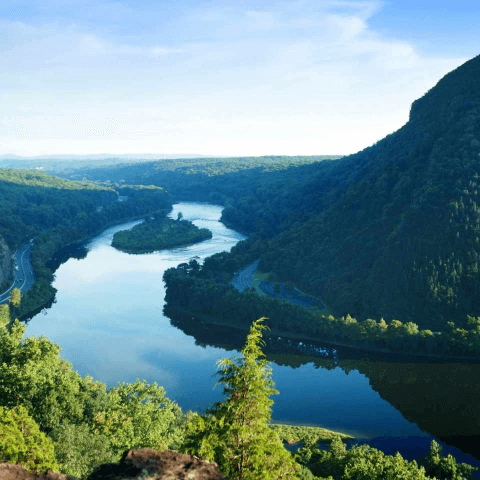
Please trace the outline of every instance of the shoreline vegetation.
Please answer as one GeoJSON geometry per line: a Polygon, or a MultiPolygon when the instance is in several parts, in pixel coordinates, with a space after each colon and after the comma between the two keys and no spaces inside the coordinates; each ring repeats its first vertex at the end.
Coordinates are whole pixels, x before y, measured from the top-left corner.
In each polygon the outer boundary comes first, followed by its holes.
{"type": "MultiPolygon", "coordinates": [[[[320,343],[333,348],[338,347],[374,353],[406,357],[415,357],[435,359],[441,359],[467,361],[473,361],[476,357],[468,356],[461,356],[433,354],[418,352],[410,352],[399,349],[397,350],[386,348],[375,348],[357,344],[319,338],[303,333],[286,332],[277,329],[273,326],[265,335],[267,337],[281,337],[285,339],[296,340],[303,342],[313,342],[320,343]]],[[[169,308],[184,315],[192,316],[203,324],[219,327],[226,327],[245,332],[249,330],[242,325],[232,324],[225,321],[191,308],[179,307],[172,304],[169,308]]],[[[167,316],[171,313],[168,311],[167,316]]]]}
{"type": "Polygon", "coordinates": [[[113,236],[112,246],[117,249],[127,253],[142,254],[197,243],[212,238],[212,234],[209,230],[204,228],[200,229],[191,222],[183,219],[181,213],[176,220],[167,218],[160,214],[155,215],[145,218],[145,222],[135,226],[131,229],[118,232],[113,236]]]}
{"type": "MultiPolygon", "coordinates": [[[[300,306],[266,296],[261,296],[250,290],[239,292],[229,283],[232,275],[219,269],[221,256],[213,255],[201,266],[195,261],[167,270],[164,275],[166,286],[166,302],[170,306],[187,310],[202,318],[207,317],[209,322],[240,328],[249,329],[244,319],[257,317],[263,315],[269,318],[271,332],[277,334],[301,340],[305,339],[341,346],[384,353],[457,360],[469,360],[480,357],[480,318],[468,316],[466,328],[456,326],[454,322],[448,322],[447,327],[443,332],[433,332],[428,329],[422,329],[414,322],[403,322],[394,319],[387,323],[383,318],[378,321],[372,319],[358,320],[348,315],[337,318],[331,315],[327,316],[300,306]]],[[[236,265],[230,265],[234,270],[236,265]]]]}

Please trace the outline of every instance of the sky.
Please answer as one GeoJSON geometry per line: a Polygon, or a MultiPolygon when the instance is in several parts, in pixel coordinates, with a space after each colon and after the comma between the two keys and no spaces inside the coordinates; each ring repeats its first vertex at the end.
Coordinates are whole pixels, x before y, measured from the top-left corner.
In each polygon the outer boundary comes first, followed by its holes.
{"type": "Polygon", "coordinates": [[[388,1],[366,0],[246,0],[205,2],[193,0],[148,1],[72,0],[1,0],[0,13],[0,154],[22,155],[128,153],[190,154],[227,156],[351,154],[371,145],[407,122],[411,103],[433,87],[444,75],[480,53],[480,9],[474,0],[392,0],[388,1]]]}

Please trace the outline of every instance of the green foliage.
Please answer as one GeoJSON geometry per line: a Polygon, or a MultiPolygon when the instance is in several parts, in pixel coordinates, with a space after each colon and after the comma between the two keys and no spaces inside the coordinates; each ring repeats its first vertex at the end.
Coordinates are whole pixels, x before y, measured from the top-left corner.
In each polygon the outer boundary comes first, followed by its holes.
{"type": "Polygon", "coordinates": [[[131,253],[143,253],[196,243],[212,237],[212,233],[207,229],[204,228],[200,229],[190,222],[180,218],[176,220],[165,218],[158,216],[152,220],[148,219],[143,223],[135,226],[131,229],[117,232],[113,237],[112,246],[120,250],[131,253]]]}
{"type": "Polygon", "coordinates": [[[35,238],[32,254],[32,266],[34,270],[36,282],[35,287],[26,293],[21,306],[16,307],[15,314],[21,317],[52,299],[56,290],[50,285],[53,279],[53,271],[47,267],[48,262],[62,247],[85,239],[100,232],[109,225],[172,208],[170,196],[164,189],[154,186],[133,186],[123,185],[115,189],[110,186],[101,186],[88,181],[74,182],[49,175],[38,171],[0,169],[0,237],[4,237],[8,245],[12,248],[30,239],[35,238]]]}
{"type": "Polygon", "coordinates": [[[480,140],[480,93],[473,86],[480,79],[480,58],[476,57],[445,77],[430,91],[412,105],[410,120],[404,127],[361,152],[341,159],[260,157],[256,159],[196,159],[161,161],[153,163],[84,171],[90,178],[120,181],[138,180],[165,186],[178,199],[217,201],[226,206],[221,218],[228,224],[253,235],[247,243],[261,242],[260,266],[266,272],[273,272],[279,280],[292,283],[302,290],[322,299],[337,318],[350,313],[357,318],[382,318],[416,322],[420,328],[435,332],[446,330],[447,320],[453,320],[460,327],[464,327],[466,315],[480,315],[480,166],[478,160],[480,140]]]}
{"type": "Polygon", "coordinates": [[[387,455],[380,451],[367,445],[355,446],[347,450],[341,439],[337,437],[331,441],[329,450],[325,450],[316,445],[316,442],[307,442],[296,454],[296,461],[310,470],[315,475],[322,477],[330,476],[336,480],[426,480],[430,479],[445,480],[472,480],[472,473],[476,468],[466,464],[457,464],[455,459],[450,455],[442,457],[441,448],[436,442],[432,441],[430,452],[424,460],[424,466],[419,464],[415,461],[406,461],[398,452],[394,455],[387,455]]]}
{"type": "MultiPolygon", "coordinates": [[[[16,313],[19,318],[28,313],[32,312],[42,306],[47,305],[49,301],[53,301],[55,295],[57,291],[49,282],[45,277],[37,277],[35,283],[28,291],[24,293],[21,304],[16,313]]],[[[50,280],[51,276],[51,273],[47,268],[42,268],[50,280]]]]}
{"type": "Polygon", "coordinates": [[[340,434],[336,432],[319,427],[312,427],[295,425],[273,424],[269,426],[277,432],[282,442],[290,444],[300,443],[300,442],[304,443],[327,442],[334,438],[339,437],[343,439],[353,438],[351,436],[344,434],[340,434]]]}
{"type": "MultiPolygon", "coordinates": [[[[338,480],[426,480],[434,476],[439,480],[471,480],[474,467],[459,463],[450,455],[442,456],[440,447],[433,441],[430,452],[424,460],[425,468],[402,458],[400,454],[390,456],[366,445],[347,449],[340,437],[333,437],[328,451],[318,447],[317,442],[323,433],[313,429],[271,425],[271,395],[275,393],[270,367],[261,350],[263,323],[263,317],[252,324],[241,358],[220,360],[219,382],[224,388],[225,399],[201,415],[189,412],[185,417],[178,406],[166,397],[163,388],[138,380],[133,384],[122,383],[106,392],[106,386],[87,377],[83,378],[59,357],[60,348],[44,337],[23,339],[24,327],[16,320],[10,333],[4,326],[0,332],[0,453],[7,462],[19,461],[32,470],[56,469],[83,478],[99,464],[118,460],[123,451],[130,448],[178,449],[219,463],[221,471],[230,479],[291,479],[314,480],[328,478],[338,480]],[[305,443],[296,456],[300,470],[282,443],[282,438],[288,441],[301,440],[305,443]],[[55,455],[60,467],[55,462],[52,443],[39,428],[45,431],[55,443],[55,455]]],[[[472,326],[478,327],[477,319],[471,319],[472,326]]]]}
{"type": "Polygon", "coordinates": [[[9,305],[5,304],[1,304],[0,307],[0,328],[7,326],[10,322],[10,310],[9,305]]]}
{"type": "Polygon", "coordinates": [[[185,436],[182,429],[183,415],[179,406],[166,397],[164,389],[155,383],[151,384],[137,380],[134,384],[121,383],[107,392],[105,385],[87,376],[83,378],[64,360],[59,357],[60,347],[44,337],[30,337],[23,339],[25,327],[16,320],[10,332],[4,326],[0,330],[0,404],[7,408],[24,407],[42,429],[56,441],[56,453],[59,463],[72,475],[82,476],[103,460],[117,459],[126,449],[147,447],[160,450],[177,447],[185,436]]]}
{"type": "Polygon", "coordinates": [[[100,190],[104,191],[109,190],[113,191],[113,189],[102,186],[92,182],[86,181],[81,182],[65,180],[65,179],[47,174],[38,170],[21,170],[5,168],[0,168],[0,182],[10,183],[19,185],[23,185],[31,187],[52,188],[63,190],[100,190]]]}
{"type": "Polygon", "coordinates": [[[432,477],[427,476],[424,467],[418,465],[416,461],[408,462],[398,452],[395,456],[387,455],[380,451],[367,445],[357,446],[348,450],[341,440],[339,437],[331,441],[329,450],[324,450],[311,443],[304,446],[297,452],[296,461],[309,468],[313,474],[322,477],[328,477],[337,480],[428,480],[432,477]]]}
{"type": "Polygon", "coordinates": [[[5,462],[14,464],[21,463],[22,467],[31,472],[44,472],[49,469],[58,470],[58,465],[55,459],[54,452],[54,446],[52,442],[44,433],[40,431],[39,427],[29,415],[26,409],[20,406],[13,409],[7,409],[0,406],[0,463],[5,462]]]}
{"type": "Polygon", "coordinates": [[[218,403],[206,412],[205,416],[195,416],[190,423],[190,431],[186,444],[198,454],[218,463],[221,471],[230,479],[246,480],[296,478],[296,468],[289,452],[284,448],[281,440],[277,433],[269,427],[271,416],[272,394],[278,393],[273,387],[270,367],[261,350],[261,332],[265,327],[262,323],[264,317],[252,323],[241,358],[231,360],[226,358],[219,361],[219,384],[223,384],[223,392],[226,398],[224,402],[218,403]]]}
{"type": "Polygon", "coordinates": [[[82,378],[77,372],[72,370],[71,365],[59,356],[60,347],[44,337],[30,337],[23,339],[25,327],[17,321],[13,324],[10,334],[7,329],[0,329],[0,391],[0,405],[10,408],[22,405],[47,434],[65,421],[76,423],[93,419],[93,413],[103,408],[106,401],[105,385],[95,381],[90,377],[82,378]]]}
{"type": "Polygon", "coordinates": [[[446,332],[438,332],[434,335],[430,329],[423,330],[414,322],[402,322],[395,319],[388,323],[383,318],[378,321],[371,319],[359,321],[349,315],[340,317],[326,316],[316,311],[250,291],[239,292],[228,282],[231,278],[230,272],[239,267],[228,254],[210,257],[202,266],[193,264],[181,264],[175,269],[168,269],[164,275],[166,286],[166,300],[169,305],[190,309],[192,312],[210,316],[214,321],[247,329],[245,318],[268,315],[272,331],[286,335],[302,335],[304,339],[320,340],[337,344],[369,349],[424,355],[480,357],[480,320],[475,317],[468,317],[466,328],[457,327],[453,322],[448,322],[446,332]],[[232,260],[228,264],[226,259],[232,260]]]}
{"type": "Polygon", "coordinates": [[[18,308],[20,306],[21,300],[21,292],[19,288],[14,288],[11,292],[9,300],[10,305],[14,308],[18,308]]]}
{"type": "Polygon", "coordinates": [[[16,246],[22,242],[59,225],[69,226],[77,221],[78,212],[94,213],[98,206],[105,206],[116,201],[117,195],[113,189],[96,185],[91,182],[73,182],[46,174],[38,171],[0,169],[0,233],[11,247],[16,246]]]}
{"type": "MultiPolygon", "coordinates": [[[[145,162],[141,164],[121,165],[106,168],[80,169],[71,178],[79,178],[85,176],[94,180],[134,183],[146,183],[162,186],[170,192],[175,200],[205,201],[225,205],[225,209],[222,214],[222,220],[227,224],[234,224],[239,231],[252,232],[264,227],[270,231],[278,231],[290,214],[289,209],[278,208],[274,216],[263,215],[266,202],[270,202],[287,189],[293,192],[299,189],[319,171],[328,170],[339,156],[301,156],[290,157],[284,156],[277,156],[221,158],[180,159],[145,162]]],[[[297,199],[295,208],[303,210],[297,199]]]]}
{"type": "Polygon", "coordinates": [[[94,432],[92,428],[86,424],[75,424],[63,423],[54,430],[51,435],[55,442],[55,455],[60,466],[58,470],[65,474],[74,476],[78,478],[85,478],[98,466],[105,463],[114,463],[120,459],[114,452],[109,441],[106,437],[94,432]]]}
{"type": "Polygon", "coordinates": [[[118,387],[109,390],[106,407],[94,415],[94,427],[96,432],[107,438],[115,454],[119,455],[127,449],[147,447],[159,450],[167,449],[179,444],[183,436],[181,425],[183,416],[180,408],[177,404],[166,397],[164,389],[155,383],[150,384],[137,379],[135,384],[120,383],[118,387]]]}
{"type": "Polygon", "coordinates": [[[442,456],[442,448],[436,441],[432,440],[429,453],[424,460],[426,470],[428,475],[436,477],[439,480],[473,480],[473,472],[479,468],[463,463],[457,463],[455,458],[452,455],[442,456]]]}

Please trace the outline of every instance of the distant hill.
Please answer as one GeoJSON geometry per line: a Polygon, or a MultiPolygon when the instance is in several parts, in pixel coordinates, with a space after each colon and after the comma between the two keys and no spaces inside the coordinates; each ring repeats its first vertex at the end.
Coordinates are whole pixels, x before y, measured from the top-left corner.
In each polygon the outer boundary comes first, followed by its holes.
{"type": "MultiPolygon", "coordinates": [[[[248,198],[248,203],[263,205],[267,199],[265,193],[270,199],[284,189],[286,185],[292,185],[298,182],[303,183],[317,170],[316,165],[322,164],[326,167],[331,161],[341,157],[333,155],[301,156],[272,156],[255,157],[233,157],[223,158],[217,157],[182,159],[168,159],[139,163],[129,163],[99,167],[86,165],[71,172],[65,172],[61,174],[71,179],[87,178],[94,181],[154,185],[161,186],[171,193],[174,200],[207,201],[226,205],[243,198],[248,198]]],[[[248,231],[251,226],[247,224],[237,227],[248,231]]]]}
{"type": "Polygon", "coordinates": [[[106,159],[145,160],[167,159],[178,158],[197,158],[206,157],[205,155],[195,154],[175,154],[145,153],[123,154],[112,154],[105,153],[101,154],[63,154],[47,155],[25,156],[21,156],[13,154],[6,154],[0,155],[0,160],[102,160],[106,159]]]}
{"type": "Polygon", "coordinates": [[[6,168],[25,169],[40,169],[50,173],[58,174],[70,172],[75,169],[86,168],[127,163],[139,163],[162,159],[195,158],[201,158],[201,155],[183,154],[91,154],[87,155],[75,154],[51,155],[45,155],[26,157],[10,154],[0,155],[0,167],[6,168]]]}

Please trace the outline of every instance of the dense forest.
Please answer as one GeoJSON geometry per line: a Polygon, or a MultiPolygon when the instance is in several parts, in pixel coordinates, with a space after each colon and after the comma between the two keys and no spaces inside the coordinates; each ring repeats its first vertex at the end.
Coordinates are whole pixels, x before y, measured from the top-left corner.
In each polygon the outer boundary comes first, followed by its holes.
{"type": "MultiPolygon", "coordinates": [[[[404,322],[394,319],[387,323],[383,318],[377,321],[370,318],[359,321],[349,315],[338,317],[323,314],[316,309],[309,309],[286,301],[282,301],[248,290],[239,293],[228,281],[231,277],[228,272],[218,268],[223,262],[224,254],[217,254],[207,259],[202,267],[194,260],[166,271],[164,275],[166,286],[166,300],[170,306],[188,310],[208,322],[247,328],[247,319],[264,314],[270,319],[272,331],[278,334],[304,339],[320,340],[334,344],[381,351],[407,353],[414,355],[450,357],[480,358],[480,317],[468,317],[466,327],[460,327],[450,321],[443,332],[433,332],[429,329],[422,329],[414,322],[404,322]]],[[[234,263],[230,262],[228,266],[233,267],[234,263]]]]}
{"type": "MultiPolygon", "coordinates": [[[[113,183],[150,184],[164,187],[172,196],[173,201],[191,200],[212,202],[227,206],[238,199],[248,198],[250,202],[260,205],[282,192],[287,184],[292,187],[301,185],[316,172],[320,164],[327,169],[338,156],[315,156],[307,157],[265,156],[259,157],[211,158],[164,160],[106,167],[79,169],[65,176],[71,179],[86,178],[100,182],[113,183]]],[[[247,231],[253,229],[237,224],[236,228],[247,231]]]]}

